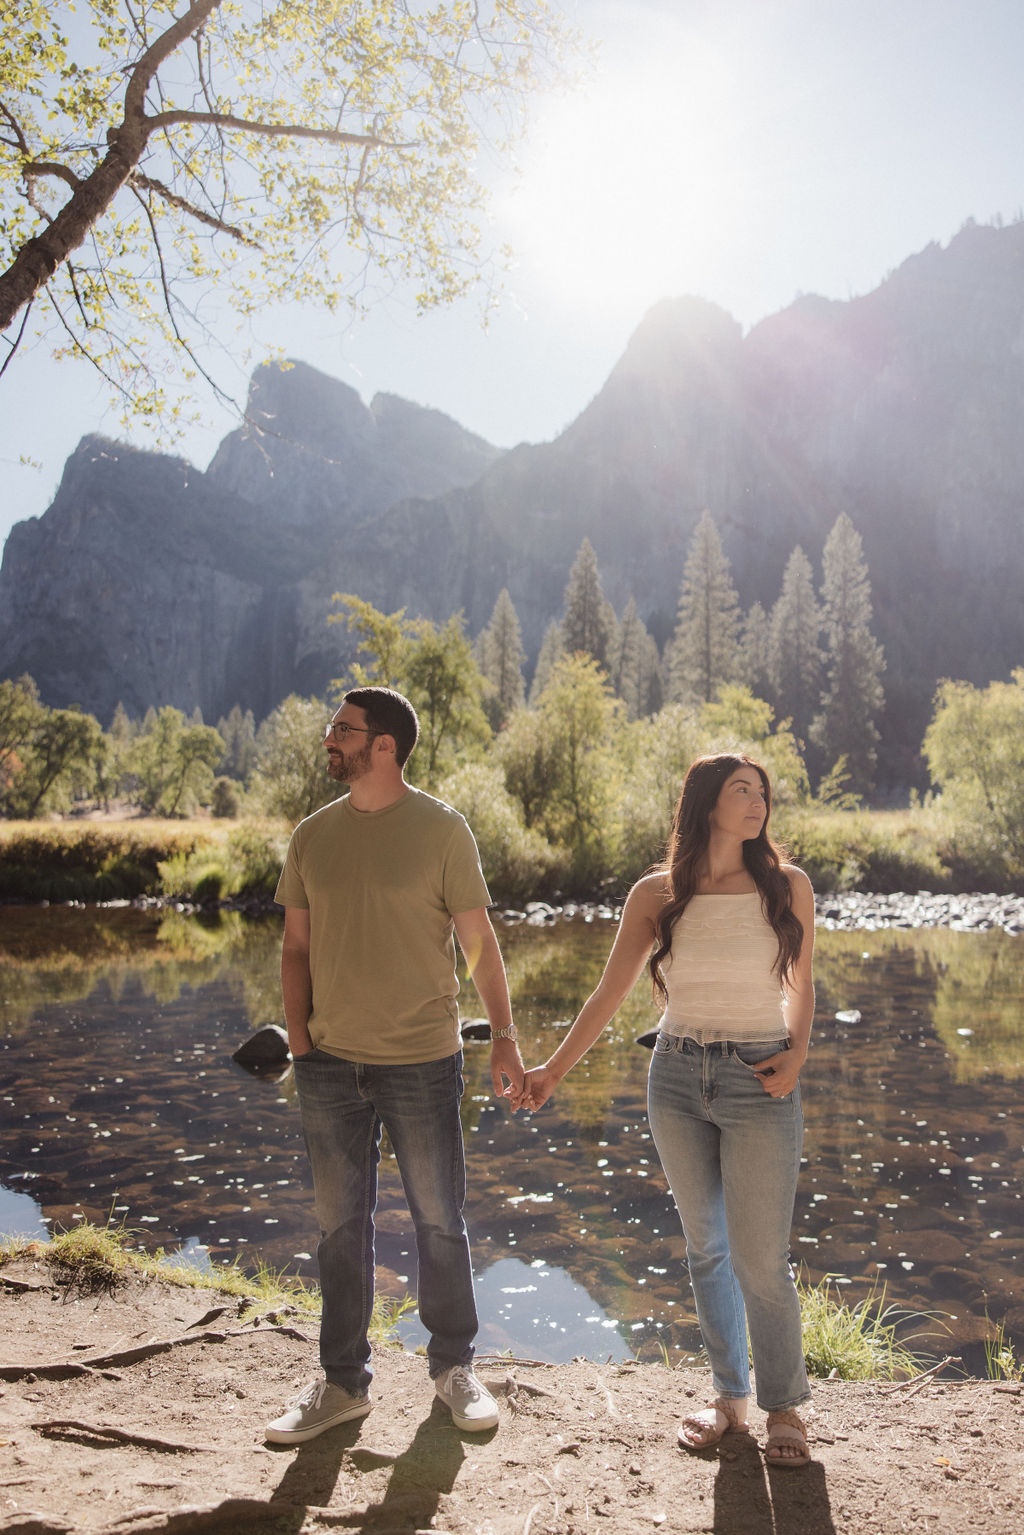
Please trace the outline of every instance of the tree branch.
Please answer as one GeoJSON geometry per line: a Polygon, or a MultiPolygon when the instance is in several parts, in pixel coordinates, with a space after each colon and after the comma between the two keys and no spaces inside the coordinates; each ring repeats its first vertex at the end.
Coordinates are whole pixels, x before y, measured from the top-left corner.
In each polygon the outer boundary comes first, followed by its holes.
{"type": "Polygon", "coordinates": [[[270,124],[214,112],[203,113],[186,110],[159,113],[147,118],[146,123],[150,132],[181,124],[207,125],[267,137],[283,137],[311,140],[345,146],[362,146],[369,148],[409,149],[415,147],[415,141],[396,141],[369,134],[358,134],[326,128],[315,128],[297,124],[270,124]]]}
{"type": "Polygon", "coordinates": [[[177,49],[180,44],[199,30],[211,14],[220,7],[222,0],[194,0],[185,14],[165,32],[161,34],[133,68],[125,97],[125,122],[134,119],[141,122],[145,116],[145,97],[154,76],[162,63],[177,49]]]}
{"type": "Polygon", "coordinates": [[[201,210],[160,182],[137,171],[130,178],[131,187],[153,192],[170,205],[176,207],[193,218],[218,232],[225,234],[251,249],[262,250],[262,246],[242,230],[213,215],[201,210]]]}
{"type": "Polygon", "coordinates": [[[136,197],[143,209],[149,224],[154,247],[156,253],[166,313],[176,339],[197,370],[206,381],[216,397],[231,403],[219,388],[215,381],[202,365],[182,334],[174,313],[171,294],[161,247],[158,230],[149,205],[137,189],[133,188],[136,197]]]}
{"type": "Polygon", "coordinates": [[[23,166],[21,173],[26,181],[42,176],[51,176],[61,179],[75,190],[82,184],[81,179],[69,168],[57,162],[31,161],[23,166]]]}
{"type": "Polygon", "coordinates": [[[102,161],[73,191],[66,204],[41,233],[26,241],[5,273],[0,274],[0,331],[6,330],[22,307],[49,283],[57,269],[84,240],[133,173],[145,149],[152,128],[145,112],[145,97],[157,69],[182,42],[200,28],[223,0],[194,0],[184,15],[149,47],[132,70],[125,96],[125,109],[121,125],[108,132],[108,150],[102,161]]]}
{"type": "Polygon", "coordinates": [[[18,121],[4,102],[0,101],[0,112],[8,123],[15,137],[13,141],[4,139],[3,142],[8,143],[17,148],[27,156],[29,151],[28,141],[18,121]]]}
{"type": "MultiPolygon", "coordinates": [[[[21,325],[15,339],[12,343],[5,337],[4,339],[9,348],[8,354],[0,368],[0,379],[2,377],[17,351],[25,332],[34,300],[30,300],[25,309],[21,325]]],[[[2,754],[0,754],[0,760],[2,760],[2,754]]]]}

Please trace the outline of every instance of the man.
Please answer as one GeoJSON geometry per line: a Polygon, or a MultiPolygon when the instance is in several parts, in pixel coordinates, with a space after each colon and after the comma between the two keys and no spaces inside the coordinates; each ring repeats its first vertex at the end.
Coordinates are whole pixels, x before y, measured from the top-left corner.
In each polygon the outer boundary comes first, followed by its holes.
{"type": "Polygon", "coordinates": [[[419,1262],[419,1313],[431,1337],[426,1352],[435,1390],[461,1430],[490,1430],[498,1421],[496,1403],[472,1372],[473,1342],[478,1327],[468,1240],[464,1219],[465,1165],[459,1110],[462,1085],[454,929],[491,1024],[491,1073],[496,1096],[522,1094],[523,1075],[502,959],[487,910],[490,900],[472,833],[457,811],[406,783],[403,770],[418,738],[418,720],[410,701],[391,689],[374,686],[350,690],[324,733],[329,777],[349,785],[349,793],[303,821],[294,832],[275,899],[286,908],[281,972],[284,1008],[322,1239],[318,1248],[322,1297],[320,1356],[323,1372],[266,1431],[271,1442],[298,1443],[371,1410],[368,1329],[374,1297],[374,1226],[381,1127],[394,1150],[414,1225],[419,1262]]]}

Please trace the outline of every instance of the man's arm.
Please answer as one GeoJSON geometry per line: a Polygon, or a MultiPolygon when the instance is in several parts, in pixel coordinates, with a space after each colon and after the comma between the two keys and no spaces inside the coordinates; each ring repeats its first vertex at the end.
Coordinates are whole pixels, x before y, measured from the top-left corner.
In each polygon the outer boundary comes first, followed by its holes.
{"type": "Polygon", "coordinates": [[[310,912],[305,908],[285,907],[285,926],[281,960],[281,984],[284,1010],[290,1050],[293,1057],[310,1053],[314,1047],[307,1025],[312,1011],[312,986],[309,960],[310,950],[310,912]]]}
{"type": "MultiPolygon", "coordinates": [[[[493,1032],[512,1025],[511,1007],[506,976],[498,942],[486,908],[482,907],[454,916],[455,930],[470,972],[493,1032]]],[[[490,1066],[495,1096],[500,1098],[506,1095],[506,1079],[511,1086],[513,1099],[518,1099],[523,1087],[524,1069],[518,1046],[514,1039],[492,1040],[490,1066]]]]}

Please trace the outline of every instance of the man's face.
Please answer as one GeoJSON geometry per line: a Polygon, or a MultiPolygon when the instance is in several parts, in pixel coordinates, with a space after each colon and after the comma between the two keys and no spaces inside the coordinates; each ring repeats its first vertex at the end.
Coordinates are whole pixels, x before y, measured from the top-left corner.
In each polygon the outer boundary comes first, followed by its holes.
{"type": "Polygon", "coordinates": [[[328,755],[328,776],[335,781],[350,785],[372,771],[372,749],[375,736],[369,732],[364,710],[346,701],[333,716],[334,724],[349,726],[349,733],[341,732],[343,738],[339,741],[333,733],[326,736],[324,744],[328,755]]]}

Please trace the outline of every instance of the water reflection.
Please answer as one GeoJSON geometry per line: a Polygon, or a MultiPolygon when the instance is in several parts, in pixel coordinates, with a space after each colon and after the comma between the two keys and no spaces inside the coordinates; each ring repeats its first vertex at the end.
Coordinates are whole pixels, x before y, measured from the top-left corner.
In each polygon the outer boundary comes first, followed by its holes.
{"type": "MultiPolygon", "coordinates": [[[[208,1249],[208,1263],[251,1249],[276,1265],[314,1273],[312,1202],[290,1079],[254,1079],[231,1061],[232,1050],[257,1026],[280,1019],[277,986],[278,921],[248,925],[235,916],[210,925],[176,915],[8,908],[1,916],[0,1182],[55,1225],[123,1218],[147,1247],[208,1249]]],[[[806,1162],[796,1213],[794,1249],[811,1278],[843,1274],[857,1296],[881,1278],[889,1300],[914,1310],[945,1313],[948,1333],[935,1347],[975,1349],[998,1319],[1024,1344],[1020,1184],[1024,1152],[1013,1124],[1024,1050],[1020,938],[933,931],[820,934],[818,1022],[805,1074],[806,1162]]],[[[469,1217],[480,1276],[484,1345],[542,1357],[695,1349],[698,1336],[682,1268],[682,1241],[647,1129],[644,1104],[649,1053],[632,1043],[655,1019],[643,986],[540,1116],[512,1120],[489,1095],[485,1045],[468,1044],[464,1120],[470,1163],[469,1217]]],[[[574,923],[502,932],[525,1052],[532,1061],[543,1055],[597,979],[611,939],[612,923],[574,923]]],[[[384,1162],[378,1248],[382,1283],[397,1293],[414,1282],[409,1224],[394,1167],[384,1162]]],[[[0,1228],[18,1226],[0,1204],[0,1228]]]]}
{"type": "MultiPolygon", "coordinates": [[[[579,1356],[617,1361],[632,1357],[633,1351],[620,1333],[617,1318],[609,1315],[564,1268],[541,1259],[501,1258],[477,1274],[476,1291],[481,1325],[476,1347],[480,1353],[508,1353],[559,1364],[579,1356]]],[[[428,1335],[416,1316],[402,1321],[398,1330],[407,1347],[414,1348],[426,1343],[428,1335]]]]}

